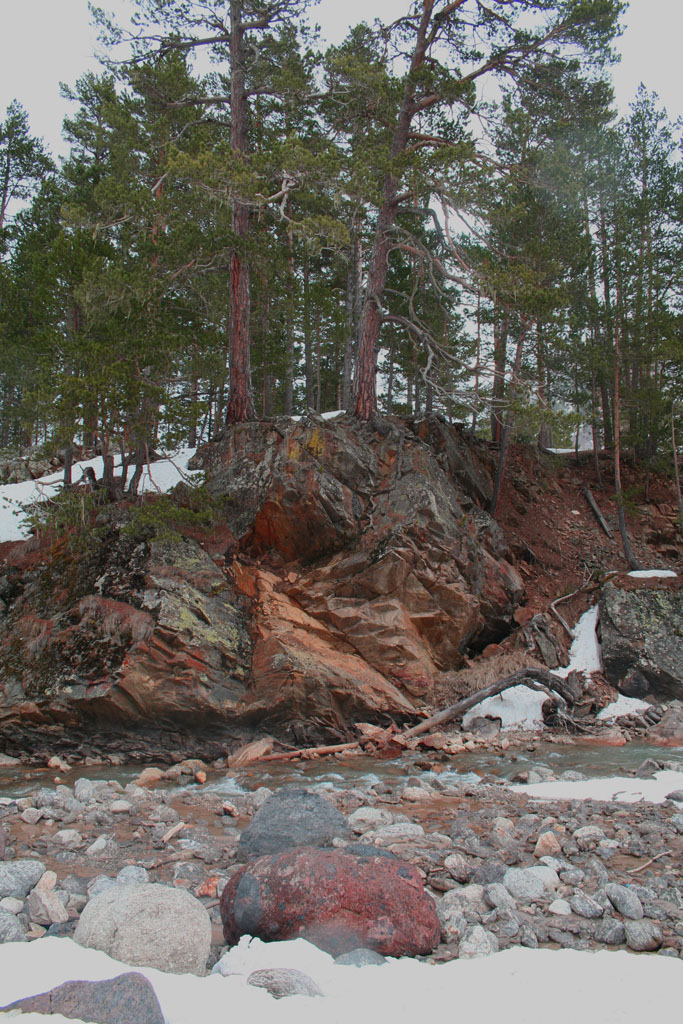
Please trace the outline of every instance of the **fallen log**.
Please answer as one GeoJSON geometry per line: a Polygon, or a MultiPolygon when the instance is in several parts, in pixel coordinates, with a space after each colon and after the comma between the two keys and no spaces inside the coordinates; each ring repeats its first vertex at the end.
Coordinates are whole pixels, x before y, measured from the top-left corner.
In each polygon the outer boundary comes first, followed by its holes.
{"type": "Polygon", "coordinates": [[[291,751],[285,751],[278,753],[271,753],[256,759],[260,762],[281,761],[294,760],[300,758],[305,759],[348,751],[354,748],[360,749],[360,742],[355,741],[341,744],[321,746],[291,751]]]}
{"type": "Polygon", "coordinates": [[[614,539],[613,535],[600,510],[589,488],[584,488],[583,493],[596,519],[606,534],[610,539],[614,539]]]}
{"type": "Polygon", "coordinates": [[[494,696],[513,686],[521,684],[547,692],[550,697],[554,697],[553,690],[569,703],[574,703],[574,695],[564,679],[545,669],[539,667],[521,669],[474,693],[424,720],[424,721],[398,735],[404,739],[431,731],[435,726],[444,724],[462,715],[488,697],[494,696]]]}

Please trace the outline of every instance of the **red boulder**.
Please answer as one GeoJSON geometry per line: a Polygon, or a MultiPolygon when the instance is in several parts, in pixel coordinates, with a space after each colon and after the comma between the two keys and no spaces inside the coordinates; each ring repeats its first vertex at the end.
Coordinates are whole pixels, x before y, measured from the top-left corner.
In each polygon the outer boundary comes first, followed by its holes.
{"type": "Polygon", "coordinates": [[[390,855],[382,854],[368,846],[342,851],[300,847],[278,855],[260,857],[239,869],[224,889],[220,905],[225,941],[232,946],[245,933],[267,941],[304,938],[335,956],[359,947],[371,948],[387,956],[428,954],[439,942],[440,928],[434,902],[424,889],[421,877],[415,868],[390,855]]]}

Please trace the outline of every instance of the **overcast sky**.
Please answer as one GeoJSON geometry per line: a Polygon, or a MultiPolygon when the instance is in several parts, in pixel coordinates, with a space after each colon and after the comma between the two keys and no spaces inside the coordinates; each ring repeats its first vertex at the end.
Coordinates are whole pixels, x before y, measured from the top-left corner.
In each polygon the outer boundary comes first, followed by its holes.
{"type": "MultiPolygon", "coordinates": [[[[11,99],[17,98],[28,111],[33,133],[43,137],[53,154],[65,152],[61,137],[61,121],[70,106],[59,98],[59,81],[73,84],[84,71],[98,68],[94,55],[96,44],[86,0],[0,0],[3,43],[0,65],[0,119],[11,99]]],[[[681,67],[681,43],[683,24],[683,0],[632,0],[625,18],[625,32],[617,44],[623,60],[613,71],[617,100],[621,111],[626,112],[640,82],[657,92],[672,119],[683,115],[683,99],[681,67]]],[[[329,42],[338,42],[344,37],[349,26],[362,20],[389,20],[407,6],[406,0],[322,0],[314,14],[329,42]]],[[[102,7],[113,10],[124,10],[128,0],[102,0],[102,7]]]]}

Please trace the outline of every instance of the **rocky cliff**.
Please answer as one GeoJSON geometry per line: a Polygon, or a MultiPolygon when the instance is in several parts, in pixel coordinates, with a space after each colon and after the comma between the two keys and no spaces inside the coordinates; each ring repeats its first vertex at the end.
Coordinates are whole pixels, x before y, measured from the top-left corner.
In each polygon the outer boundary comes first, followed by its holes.
{"type": "Polygon", "coordinates": [[[98,512],[86,537],[43,538],[7,549],[0,589],[5,611],[0,620],[0,737],[8,753],[59,746],[84,754],[93,747],[172,754],[178,748],[212,754],[257,726],[298,743],[346,737],[347,725],[359,719],[383,722],[408,720],[430,696],[438,678],[462,665],[464,655],[508,634],[523,589],[502,532],[484,510],[492,489],[489,452],[434,416],[415,423],[391,419],[363,425],[343,416],[329,421],[312,414],[298,422],[286,420],[238,425],[198,451],[194,465],[205,470],[208,490],[222,515],[208,527],[158,528],[150,516],[136,525],[134,510],[112,505],[98,512]]]}

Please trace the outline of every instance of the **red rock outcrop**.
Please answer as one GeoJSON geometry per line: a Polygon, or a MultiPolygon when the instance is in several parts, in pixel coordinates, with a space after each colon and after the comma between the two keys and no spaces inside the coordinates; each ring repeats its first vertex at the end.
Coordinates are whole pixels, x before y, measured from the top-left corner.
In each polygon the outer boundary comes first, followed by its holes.
{"type": "Polygon", "coordinates": [[[496,523],[480,507],[490,494],[491,478],[486,458],[458,430],[433,417],[415,424],[393,419],[365,425],[346,417],[330,421],[312,415],[299,421],[239,424],[199,451],[194,464],[206,470],[209,488],[225,513],[204,535],[195,525],[176,533],[131,535],[125,509],[104,517],[109,526],[90,538],[89,555],[81,560],[60,543],[31,557],[24,572],[15,549],[6,615],[0,621],[0,736],[24,735],[27,730],[52,730],[52,745],[65,725],[74,744],[93,730],[115,730],[119,749],[122,731],[195,733],[197,752],[253,726],[312,742],[344,736],[347,725],[358,720],[405,720],[428,697],[437,674],[460,667],[466,649],[497,640],[508,632],[523,588],[496,523]]]}

